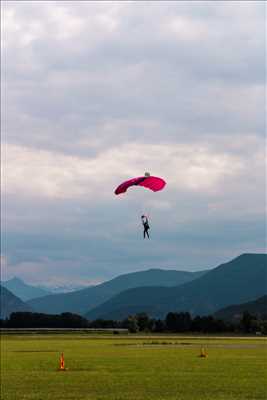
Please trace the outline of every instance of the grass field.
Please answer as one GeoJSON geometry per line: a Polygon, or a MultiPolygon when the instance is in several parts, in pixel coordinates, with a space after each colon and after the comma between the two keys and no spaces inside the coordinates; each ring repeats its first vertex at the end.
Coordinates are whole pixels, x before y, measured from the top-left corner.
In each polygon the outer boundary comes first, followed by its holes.
{"type": "Polygon", "coordinates": [[[265,338],[223,338],[164,336],[129,336],[66,334],[26,334],[22,335],[1,335],[1,400],[70,400],[184,400],[253,400],[267,399],[267,344],[265,338]],[[58,373],[59,357],[63,350],[68,371],[58,373]],[[199,358],[201,344],[206,346],[208,358],[199,358]]]}

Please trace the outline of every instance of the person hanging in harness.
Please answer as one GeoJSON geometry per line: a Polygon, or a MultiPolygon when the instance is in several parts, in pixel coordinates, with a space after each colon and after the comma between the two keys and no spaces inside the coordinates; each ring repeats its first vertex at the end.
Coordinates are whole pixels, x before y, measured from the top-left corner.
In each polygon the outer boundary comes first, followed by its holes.
{"type": "Polygon", "coordinates": [[[147,235],[148,240],[149,239],[149,235],[148,230],[150,229],[147,216],[143,215],[142,214],[141,218],[144,230],[143,235],[144,239],[145,239],[147,235]]]}

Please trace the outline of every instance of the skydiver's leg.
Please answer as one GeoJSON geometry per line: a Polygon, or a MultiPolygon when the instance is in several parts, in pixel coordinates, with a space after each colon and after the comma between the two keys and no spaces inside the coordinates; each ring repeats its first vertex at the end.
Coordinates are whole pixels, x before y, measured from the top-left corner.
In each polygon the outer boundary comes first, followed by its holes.
{"type": "Polygon", "coordinates": [[[145,234],[146,232],[144,228],[143,234],[144,240],[145,238],[145,234]]]}

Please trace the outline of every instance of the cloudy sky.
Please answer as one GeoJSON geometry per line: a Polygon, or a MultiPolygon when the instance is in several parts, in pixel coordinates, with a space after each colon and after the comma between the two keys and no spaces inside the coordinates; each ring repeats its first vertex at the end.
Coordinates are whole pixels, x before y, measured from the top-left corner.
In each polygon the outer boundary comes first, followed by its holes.
{"type": "Polygon", "coordinates": [[[92,283],[102,281],[123,273],[155,267],[194,270],[213,267],[244,252],[265,252],[265,2],[228,2],[192,1],[188,2],[44,1],[2,1],[1,19],[2,61],[1,69],[2,153],[2,279],[18,276],[32,283],[92,283]],[[142,175],[146,170],[167,180],[165,191],[154,193],[140,187],[129,190],[126,195],[114,196],[114,189],[124,179],[142,175]],[[148,213],[151,220],[151,241],[142,240],[141,213],[148,213]]]}

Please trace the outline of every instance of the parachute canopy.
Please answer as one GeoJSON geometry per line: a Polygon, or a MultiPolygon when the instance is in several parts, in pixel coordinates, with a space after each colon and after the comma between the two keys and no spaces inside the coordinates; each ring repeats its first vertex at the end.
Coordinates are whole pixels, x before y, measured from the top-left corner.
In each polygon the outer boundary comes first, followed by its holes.
{"type": "Polygon", "coordinates": [[[146,172],[145,176],[133,178],[122,183],[117,187],[114,193],[117,195],[123,193],[125,193],[129,187],[134,186],[142,186],[151,190],[155,192],[158,191],[162,190],[166,184],[166,182],[161,178],[153,176],[151,176],[147,173],[146,172]]]}

